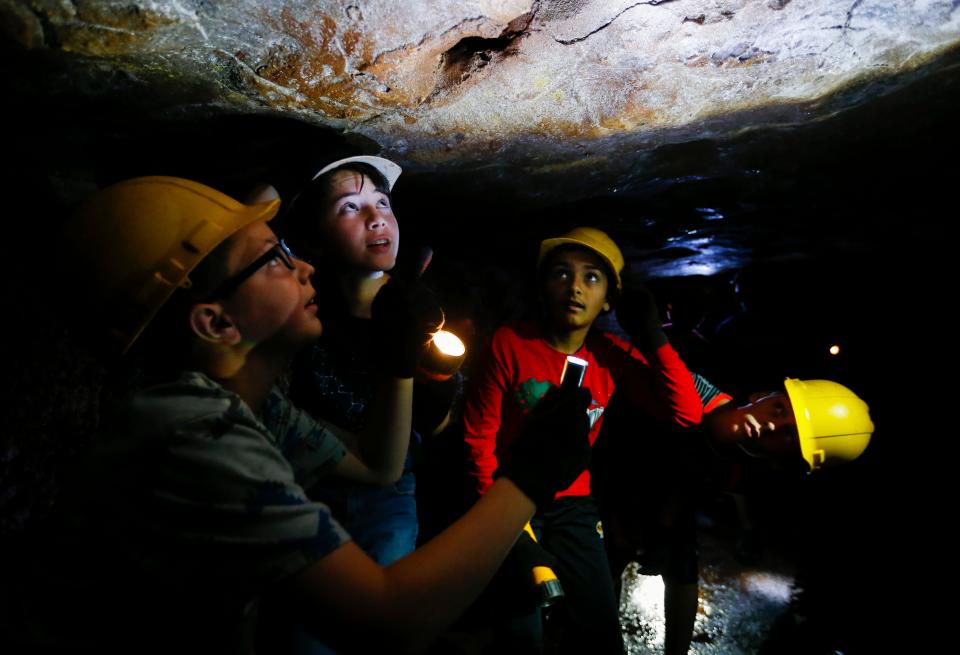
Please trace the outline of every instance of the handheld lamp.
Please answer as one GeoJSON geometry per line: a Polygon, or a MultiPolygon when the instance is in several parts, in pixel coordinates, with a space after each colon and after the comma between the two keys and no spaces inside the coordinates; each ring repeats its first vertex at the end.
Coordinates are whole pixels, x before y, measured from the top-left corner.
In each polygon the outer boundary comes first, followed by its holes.
{"type": "Polygon", "coordinates": [[[421,360],[420,367],[421,373],[430,380],[443,381],[448,379],[459,370],[465,358],[466,349],[461,339],[451,332],[444,330],[439,330],[433,334],[421,360]]]}

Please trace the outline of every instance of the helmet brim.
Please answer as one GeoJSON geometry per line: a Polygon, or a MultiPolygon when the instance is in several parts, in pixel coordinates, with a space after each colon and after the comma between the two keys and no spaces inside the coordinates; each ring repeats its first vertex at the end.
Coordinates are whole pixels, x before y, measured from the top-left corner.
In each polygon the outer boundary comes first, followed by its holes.
{"type": "Polygon", "coordinates": [[[349,163],[363,163],[371,166],[381,173],[387,181],[390,190],[392,191],[394,185],[402,172],[402,168],[395,163],[385,158],[373,156],[354,156],[340,159],[326,165],[314,174],[310,181],[316,180],[319,177],[328,172],[349,163]]]}

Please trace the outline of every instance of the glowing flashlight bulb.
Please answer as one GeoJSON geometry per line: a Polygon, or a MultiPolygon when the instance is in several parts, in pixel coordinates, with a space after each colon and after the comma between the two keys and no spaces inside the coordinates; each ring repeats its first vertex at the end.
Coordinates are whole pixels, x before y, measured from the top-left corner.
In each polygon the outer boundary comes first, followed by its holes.
{"type": "Polygon", "coordinates": [[[439,381],[449,379],[460,367],[464,362],[466,349],[464,344],[459,337],[452,333],[444,330],[439,330],[432,335],[428,345],[420,360],[418,376],[421,380],[425,379],[439,381]]]}
{"type": "Polygon", "coordinates": [[[831,346],[830,345],[829,352],[831,355],[838,355],[840,352],[840,347],[835,344],[831,346]]]}
{"type": "Polygon", "coordinates": [[[443,330],[438,330],[432,337],[433,342],[441,353],[448,356],[455,357],[462,356],[465,352],[465,347],[462,341],[453,333],[443,330]]]}

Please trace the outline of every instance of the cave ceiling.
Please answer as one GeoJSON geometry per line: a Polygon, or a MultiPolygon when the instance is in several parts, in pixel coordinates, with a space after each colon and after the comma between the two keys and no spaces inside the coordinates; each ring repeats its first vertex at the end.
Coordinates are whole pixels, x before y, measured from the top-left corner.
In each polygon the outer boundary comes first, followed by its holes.
{"type": "MultiPolygon", "coordinates": [[[[124,133],[122,125],[194,124],[238,115],[291,125],[302,150],[323,150],[304,134],[331,134],[348,146],[391,157],[404,166],[411,188],[457,185],[479,201],[508,198],[529,206],[620,195],[670,204],[678,189],[707,188],[688,208],[700,226],[722,219],[729,188],[795,191],[783,178],[798,170],[851,165],[844,152],[863,142],[887,137],[890,120],[905,125],[900,142],[929,139],[922,116],[951,116],[957,93],[960,2],[953,0],[500,0],[410,2],[367,0],[340,2],[175,0],[0,0],[0,16],[12,90],[7,102],[19,105],[21,119],[43,120],[45,128],[29,135],[33,150],[50,153],[52,141],[77,144],[73,157],[97,155],[79,131],[124,133]]],[[[271,137],[233,127],[227,142],[251,145],[247,165],[256,169],[257,143],[271,137]]],[[[835,169],[803,180],[804,187],[837,177],[835,169]]],[[[281,160],[301,162],[310,159],[289,146],[281,160]]],[[[76,161],[60,165],[74,171],[83,166],[76,161]]]]}

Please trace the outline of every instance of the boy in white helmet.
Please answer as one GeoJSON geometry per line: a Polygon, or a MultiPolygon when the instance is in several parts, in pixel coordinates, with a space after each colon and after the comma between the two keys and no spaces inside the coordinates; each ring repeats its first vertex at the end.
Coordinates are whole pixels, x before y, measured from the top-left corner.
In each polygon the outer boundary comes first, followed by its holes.
{"type": "MultiPolygon", "coordinates": [[[[417,311],[429,323],[420,335],[439,326],[443,317],[438,305],[417,279],[427,261],[406,277],[396,270],[400,239],[399,225],[393,210],[392,189],[402,170],[397,164],[381,157],[360,155],[337,159],[321,166],[293,202],[288,223],[297,246],[318,262],[317,286],[324,288],[324,335],[295,358],[289,393],[297,406],[340,427],[358,433],[377,417],[374,412],[381,381],[378,372],[386,363],[412,378],[426,338],[411,340],[393,349],[383,342],[404,326],[384,326],[371,319],[373,302],[382,288],[390,282],[406,286],[417,311]]],[[[429,391],[438,387],[417,384],[413,426],[408,423],[403,445],[403,466],[400,478],[386,485],[353,480],[327,478],[306,490],[311,498],[326,504],[360,547],[381,565],[389,565],[415,550],[419,531],[412,455],[420,435],[431,433],[446,412],[424,419],[424,406],[445,404],[429,402],[429,391]]],[[[330,652],[306,636],[293,632],[291,652],[330,652]]],[[[279,615],[277,632],[288,632],[279,615]]]]}
{"type": "MultiPolygon", "coordinates": [[[[87,464],[77,470],[56,511],[57,519],[29,553],[34,565],[18,567],[17,579],[6,575],[4,593],[15,594],[0,630],[3,651],[252,653],[258,602],[268,596],[326,642],[361,651],[420,648],[455,618],[486,583],[535,509],[584,469],[587,454],[585,398],[572,393],[552,393],[546,409],[535,416],[516,446],[516,459],[483,500],[443,534],[388,568],[379,566],[354,544],[323,505],[309,500],[302,487],[329,472],[368,478],[396,476],[404,450],[389,443],[409,434],[410,379],[390,365],[382,370],[385,388],[392,391],[395,428],[382,435],[368,434],[378,446],[356,456],[346,452],[334,428],[314,421],[288,403],[272,384],[295,352],[318,337],[322,330],[308,264],[295,258],[266,224],[277,212],[277,201],[247,207],[205,186],[174,177],[130,179],[95,194],[69,222],[65,260],[76,283],[82,323],[110,337],[115,349],[139,357],[145,375],[104,419],[87,464]]],[[[372,304],[373,320],[399,329],[383,336],[385,348],[404,348],[421,324],[400,287],[385,285],[372,304]]]]}
{"type": "MultiPolygon", "coordinates": [[[[394,366],[412,378],[422,344],[407,343],[402,350],[383,348],[382,328],[370,319],[374,297],[392,277],[387,272],[396,266],[400,240],[399,226],[392,207],[391,191],[402,169],[387,159],[369,156],[355,156],[336,160],[321,167],[293,203],[290,225],[298,246],[320,262],[317,275],[324,290],[324,335],[296,358],[291,381],[291,397],[297,405],[347,430],[360,431],[372,418],[370,410],[380,381],[377,372],[385,360],[395,360],[394,366]]],[[[404,444],[405,460],[401,478],[389,486],[327,481],[308,491],[312,497],[327,504],[364,550],[381,564],[387,565],[414,550],[418,532],[414,478],[407,444],[411,436],[408,430],[404,444]]],[[[441,317],[438,310],[432,325],[440,324],[441,317]]]]}

